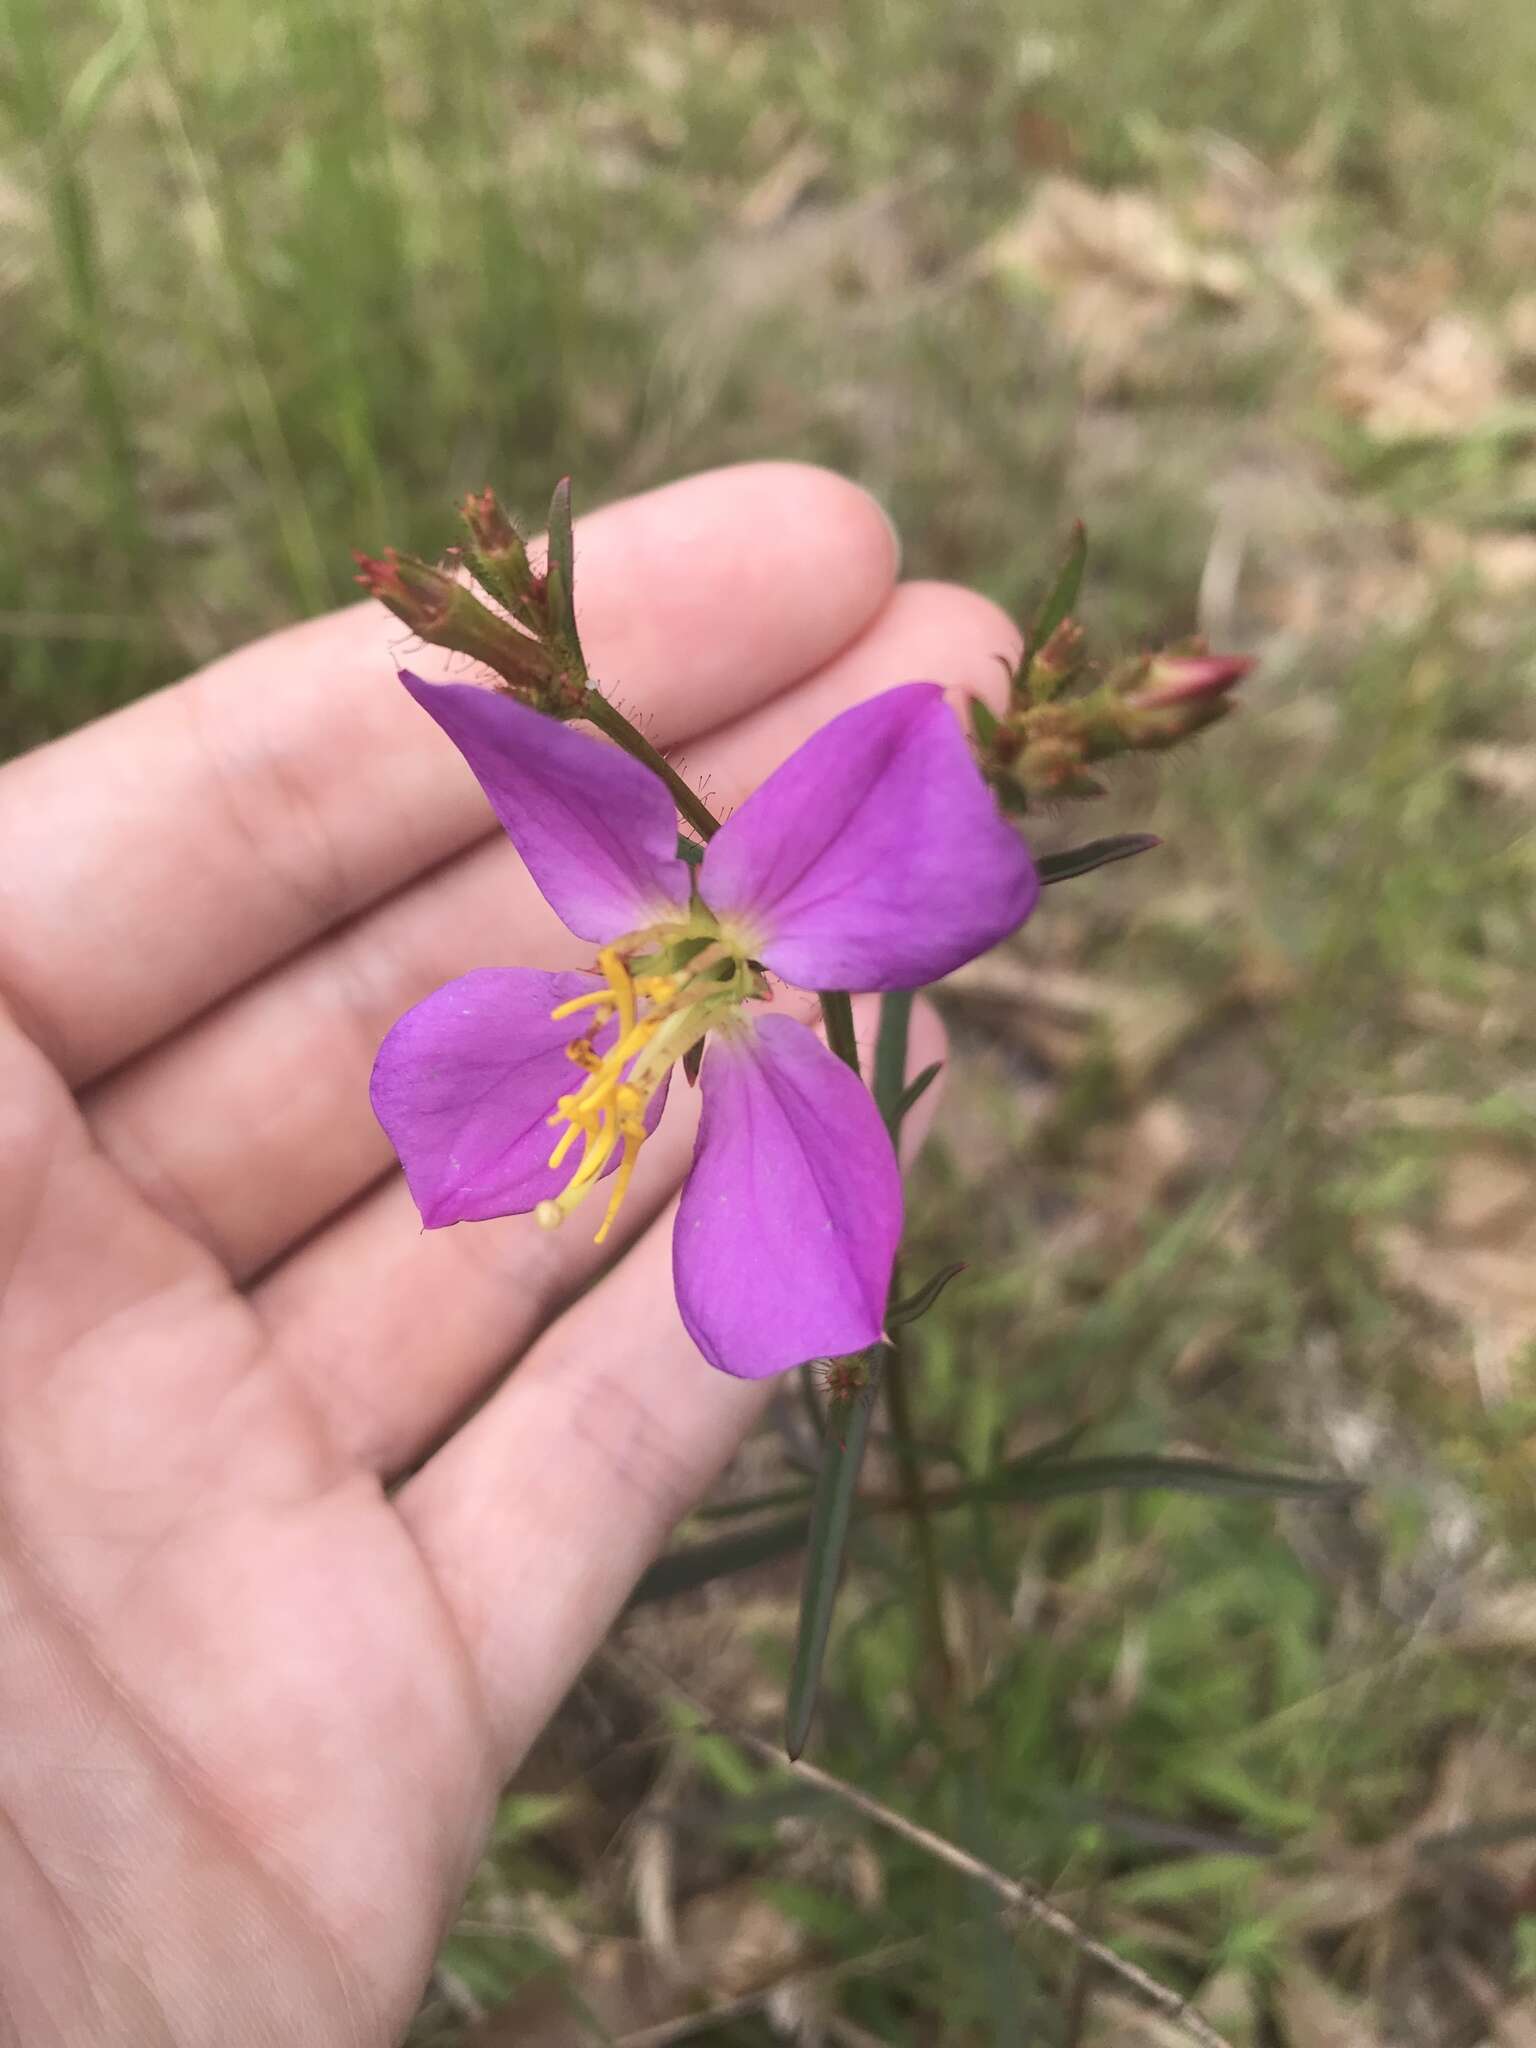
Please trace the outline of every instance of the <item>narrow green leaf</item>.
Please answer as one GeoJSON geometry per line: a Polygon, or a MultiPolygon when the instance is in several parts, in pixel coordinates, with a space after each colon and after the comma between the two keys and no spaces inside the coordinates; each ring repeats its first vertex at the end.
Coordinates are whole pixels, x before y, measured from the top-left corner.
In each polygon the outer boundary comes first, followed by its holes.
{"type": "MultiPolygon", "coordinates": [[[[805,1662],[809,1689],[802,1708],[807,1726],[836,1591],[836,1581],[855,1498],[859,1464],[870,1433],[873,1391],[833,1416],[813,1499],[810,1532],[803,1513],[790,1514],[743,1532],[687,1546],[657,1561],[636,1584],[630,1606],[663,1600],[788,1554],[805,1543],[810,1547],[796,1665],[797,1686],[805,1662]],[[812,1629],[820,1631],[819,1646],[809,1640],[812,1629]]],[[[928,1499],[933,1510],[1080,1497],[1099,1492],[1160,1490],[1237,1499],[1295,1499],[1344,1504],[1363,1491],[1357,1483],[1332,1476],[1229,1466],[1211,1460],[1134,1455],[1055,1461],[1052,1454],[1080,1434],[1075,1430],[1009,1463],[984,1479],[931,1488],[928,1499]]],[[[788,1489],[749,1504],[759,1510],[798,1495],[788,1489]]],[[[706,1512],[724,1519],[728,1503],[706,1512]]],[[[791,1732],[798,1691],[791,1687],[791,1732]]]]}
{"type": "Polygon", "coordinates": [[[1356,1483],[1332,1476],[1233,1466],[1205,1459],[1135,1455],[1109,1456],[1053,1462],[1017,1461],[973,1485],[946,1491],[937,1498],[943,1506],[974,1497],[994,1500],[1037,1501],[1106,1491],[1165,1490],[1189,1494],[1252,1499],[1303,1499],[1341,1501],[1355,1497],[1362,1490],[1356,1483]]]}
{"type": "Polygon", "coordinates": [[[559,481],[552,497],[548,521],[547,587],[551,613],[557,629],[573,651],[580,651],[574,608],[574,556],[571,499],[571,479],[567,476],[559,481]]]}
{"type": "Polygon", "coordinates": [[[820,1675],[830,1630],[859,1474],[875,1404],[880,1352],[875,1346],[866,1355],[872,1379],[863,1394],[832,1417],[824,1442],[811,1511],[807,1556],[787,1709],[786,1750],[791,1759],[797,1758],[805,1746],[816,1702],[820,1675]]]}
{"type": "Polygon", "coordinates": [[[698,866],[702,861],[705,849],[699,841],[681,833],[677,837],[676,851],[678,857],[691,866],[698,866]]]}
{"type": "Polygon", "coordinates": [[[801,1512],[744,1532],[683,1547],[656,1561],[641,1577],[626,1604],[631,1607],[664,1600],[793,1552],[806,1540],[806,1519],[801,1512]]]}
{"type": "Polygon", "coordinates": [[[1073,848],[1040,857],[1036,864],[1041,884],[1047,885],[1080,876],[1104,865],[1155,849],[1163,842],[1154,834],[1124,834],[1098,839],[1073,848]]]}
{"type": "Polygon", "coordinates": [[[940,1269],[922,1286],[889,1308],[887,1314],[887,1328],[895,1327],[917,1320],[929,1311],[950,1282],[966,1270],[966,1262],[954,1262],[940,1269]]]}
{"type": "Polygon", "coordinates": [[[898,1130],[908,1114],[936,1079],[942,1070],[943,1062],[934,1062],[920,1072],[905,1088],[896,1105],[895,1118],[898,1130]]]}
{"type": "Polygon", "coordinates": [[[1045,644],[1056,629],[1072,612],[1079,594],[1086,562],[1087,538],[1083,522],[1074,521],[1062,563],[1053,586],[1037,612],[1030,631],[1031,647],[1037,650],[1045,644]]]}

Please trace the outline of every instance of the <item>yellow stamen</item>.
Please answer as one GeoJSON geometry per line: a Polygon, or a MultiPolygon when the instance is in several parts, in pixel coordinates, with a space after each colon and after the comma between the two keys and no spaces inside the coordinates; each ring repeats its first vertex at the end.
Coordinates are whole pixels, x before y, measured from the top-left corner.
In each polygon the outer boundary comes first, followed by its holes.
{"type": "Polygon", "coordinates": [[[621,1040],[634,1030],[636,1018],[634,984],[619,952],[611,947],[600,951],[598,965],[608,980],[619,1014],[621,1040]]]}
{"type": "MultiPolygon", "coordinates": [[[[581,1154],[560,1195],[537,1204],[535,1215],[543,1227],[555,1227],[584,1199],[620,1152],[613,1184],[595,1241],[603,1243],[626,1194],[646,1136],[646,1109],[673,1064],[701,1039],[717,1012],[734,1006],[752,992],[752,978],[728,946],[713,942],[671,973],[630,974],[627,957],[645,952],[668,959],[672,928],[659,927],[599,952],[597,964],[606,984],[554,1008],[553,1020],[591,1012],[586,1034],[567,1045],[565,1054],[584,1074],[579,1086],[560,1096],[547,1122],[562,1126],[548,1160],[550,1170],[560,1169],[580,1138],[581,1154]],[[614,1044],[602,1055],[592,1046],[591,1035],[611,1022],[618,1024],[614,1044]],[[722,980],[720,962],[735,957],[737,972],[722,980]]],[[[676,937],[693,937],[692,928],[680,926],[676,937]]]]}
{"type": "Polygon", "coordinates": [[[581,1127],[572,1121],[560,1136],[547,1162],[550,1169],[554,1170],[559,1167],[578,1136],[582,1135],[581,1127]]]}
{"type": "Polygon", "coordinates": [[[571,999],[559,1005],[550,1013],[552,1020],[558,1021],[589,1008],[613,1005],[614,995],[612,988],[604,988],[571,999]]]}
{"type": "Polygon", "coordinates": [[[624,1150],[603,1220],[594,1238],[594,1243],[600,1245],[604,1242],[626,1194],[646,1133],[643,1121],[623,1124],[624,1150]]]}

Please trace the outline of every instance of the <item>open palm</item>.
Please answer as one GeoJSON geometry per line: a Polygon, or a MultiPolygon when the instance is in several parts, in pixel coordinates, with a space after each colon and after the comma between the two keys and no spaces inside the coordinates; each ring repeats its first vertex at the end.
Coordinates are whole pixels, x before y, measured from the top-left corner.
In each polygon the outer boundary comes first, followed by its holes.
{"type": "MultiPolygon", "coordinates": [[[[405,2025],[482,1838],[494,1795],[612,1618],[639,1570],[738,1441],[761,1396],[706,1369],[683,1335],[671,1300],[667,1208],[692,1142],[687,1105],[668,1114],[602,1254],[576,1229],[546,1235],[518,1221],[423,1235],[366,1100],[372,1051],[398,1011],[453,974],[484,964],[582,965],[581,950],[544,907],[455,754],[389,679],[394,624],[365,605],[280,635],[0,772],[0,2042],[11,2043],[386,2043],[405,2025]]],[[[578,529],[578,599],[593,672],[729,802],[847,702],[913,676],[990,689],[1011,630],[990,604],[947,585],[894,585],[894,547],[882,516],[851,485],[794,465],[756,465],[696,479],[598,514],[578,529]]]]}

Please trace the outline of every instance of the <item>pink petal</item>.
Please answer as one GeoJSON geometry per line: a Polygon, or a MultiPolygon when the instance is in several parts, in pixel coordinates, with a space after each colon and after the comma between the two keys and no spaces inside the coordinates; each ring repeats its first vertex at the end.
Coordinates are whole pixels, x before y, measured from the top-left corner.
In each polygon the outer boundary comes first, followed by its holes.
{"type": "Polygon", "coordinates": [[[1040,886],[1028,852],[1015,830],[1003,820],[937,683],[911,683],[845,711],[807,741],[727,820],[706,850],[700,873],[700,892],[712,910],[740,926],[758,958],[782,977],[801,986],[867,991],[916,987],[939,979],[1017,928],[1034,906],[1040,886]]]}
{"type": "Polygon", "coordinates": [[[868,1091],[807,1027],[790,1018],[767,1015],[709,1040],[702,1068],[703,1109],[692,1169],[682,1196],[673,1241],[674,1280],[682,1319],[708,1362],[738,1377],[761,1378],[812,1359],[858,1351],[879,1340],[902,1222],[901,1178],[888,1135],[868,1091]]]}
{"type": "MultiPolygon", "coordinates": [[[[443,986],[405,1013],[388,1032],[377,1057],[369,1090],[374,1111],[398,1154],[411,1193],[428,1228],[527,1212],[565,1187],[575,1165],[571,1156],[554,1172],[546,1164],[559,1132],[547,1122],[558,1098],[580,1084],[581,1074],[564,1053],[580,1030],[580,1019],[552,1020],[553,1008],[603,985],[598,975],[481,968],[443,986]]],[[[657,1090],[646,1120],[653,1127],[665,1100],[665,1090],[657,1090]]],[[[613,1042],[615,1026],[611,1023],[592,1040],[600,1052],[613,1042]]]]}
{"type": "Polygon", "coordinates": [[[539,713],[496,690],[463,684],[432,684],[402,670],[405,688],[458,746],[546,900],[575,935],[602,945],[688,905],[689,868],[676,857],[677,824],[672,799],[658,778],[615,746],[539,713]]]}

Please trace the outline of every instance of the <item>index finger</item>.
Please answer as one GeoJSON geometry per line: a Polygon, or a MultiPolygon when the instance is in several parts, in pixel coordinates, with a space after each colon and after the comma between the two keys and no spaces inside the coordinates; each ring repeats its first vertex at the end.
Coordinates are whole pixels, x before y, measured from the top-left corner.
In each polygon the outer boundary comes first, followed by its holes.
{"type": "MultiPolygon", "coordinates": [[[[252,644],[193,677],[0,770],[0,985],[39,1042],[72,1081],[85,1081],[153,1043],[223,994],[481,836],[490,824],[482,797],[450,749],[424,743],[420,715],[388,674],[401,629],[375,604],[354,606],[252,644]]],[[[643,705],[649,734],[667,746],[734,716],[812,672],[861,631],[887,598],[897,568],[894,533],[874,501],[846,480],[800,464],[762,462],[700,475],[597,512],[577,525],[577,604],[592,671],[620,700],[643,705]]]]}

